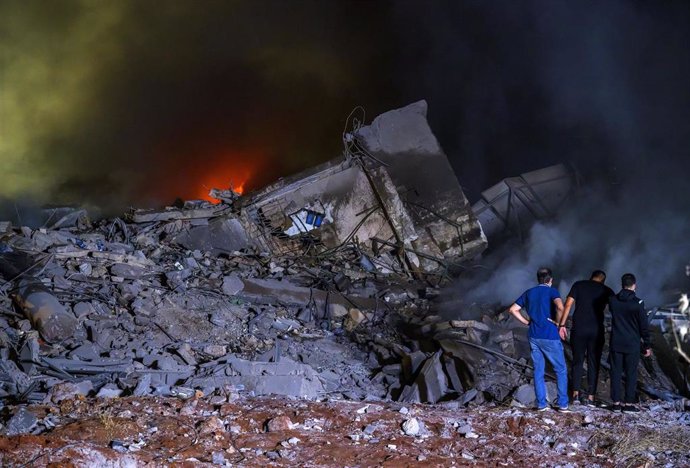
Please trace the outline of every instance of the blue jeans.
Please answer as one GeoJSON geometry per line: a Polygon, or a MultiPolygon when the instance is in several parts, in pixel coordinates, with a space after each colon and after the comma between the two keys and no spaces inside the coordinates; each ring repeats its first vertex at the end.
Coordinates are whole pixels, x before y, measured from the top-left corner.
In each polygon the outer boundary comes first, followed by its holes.
{"type": "Polygon", "coordinates": [[[558,399],[558,406],[563,408],[567,407],[569,401],[567,391],[567,369],[564,356],[563,346],[560,340],[542,339],[529,338],[529,342],[531,350],[531,355],[534,366],[534,384],[537,403],[537,408],[542,408],[547,406],[546,394],[545,375],[545,358],[549,360],[553,367],[557,377],[558,399]]]}

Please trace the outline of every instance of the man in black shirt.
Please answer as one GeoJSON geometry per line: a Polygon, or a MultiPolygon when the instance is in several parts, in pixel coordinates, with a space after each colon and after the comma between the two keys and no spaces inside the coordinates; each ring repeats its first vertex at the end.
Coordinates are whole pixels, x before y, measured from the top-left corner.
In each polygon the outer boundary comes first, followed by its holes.
{"type": "Polygon", "coordinates": [[[635,295],[636,285],[636,277],[632,274],[628,273],[622,276],[622,290],[616,295],[609,298],[609,307],[612,317],[612,327],[610,341],[611,380],[611,397],[614,403],[612,411],[622,410],[627,413],[635,413],[640,411],[633,405],[636,401],[636,395],[637,371],[641,349],[645,357],[651,356],[651,344],[647,317],[643,301],[635,295]],[[621,397],[622,371],[626,374],[625,401],[621,397]]]}
{"type": "Polygon", "coordinates": [[[575,309],[572,322],[570,344],[572,349],[573,357],[571,372],[571,380],[573,388],[573,401],[595,406],[595,397],[602,354],[605,340],[604,331],[604,310],[608,303],[609,297],[613,296],[614,292],[604,284],[607,275],[602,270],[595,270],[592,274],[590,280],[584,280],[574,283],[567,297],[563,316],[559,325],[559,334],[562,339],[566,338],[565,322],[573,305],[575,309]],[[587,398],[580,400],[580,389],[585,353],[587,357],[587,398]]]}

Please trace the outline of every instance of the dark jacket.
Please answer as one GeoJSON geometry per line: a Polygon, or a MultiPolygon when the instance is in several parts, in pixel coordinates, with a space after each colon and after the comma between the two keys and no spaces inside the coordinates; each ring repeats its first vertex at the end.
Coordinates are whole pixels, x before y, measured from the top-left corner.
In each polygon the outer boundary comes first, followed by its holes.
{"type": "Polygon", "coordinates": [[[647,317],[643,301],[636,296],[633,290],[623,289],[616,295],[609,298],[609,308],[612,318],[612,326],[610,344],[611,351],[626,353],[639,353],[641,349],[645,350],[651,347],[650,337],[647,317]]]}

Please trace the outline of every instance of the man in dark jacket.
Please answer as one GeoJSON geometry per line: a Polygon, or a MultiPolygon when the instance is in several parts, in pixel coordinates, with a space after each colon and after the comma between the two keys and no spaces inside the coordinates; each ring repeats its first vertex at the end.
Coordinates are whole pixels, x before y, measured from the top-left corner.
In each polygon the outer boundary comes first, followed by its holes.
{"type": "Polygon", "coordinates": [[[641,348],[645,357],[651,356],[651,348],[647,317],[643,301],[635,295],[636,285],[636,279],[633,274],[627,273],[621,278],[622,286],[621,292],[609,299],[609,307],[612,317],[612,327],[610,341],[611,385],[611,397],[613,401],[612,411],[622,411],[628,413],[636,413],[640,410],[633,405],[636,401],[637,370],[641,348]],[[623,370],[626,376],[625,394],[624,401],[621,397],[621,387],[623,370]]]}
{"type": "Polygon", "coordinates": [[[571,379],[574,403],[581,403],[589,406],[604,405],[595,401],[601,359],[605,342],[604,327],[604,311],[614,293],[610,288],[605,285],[606,273],[600,270],[594,270],[589,280],[576,281],[571,288],[566,300],[564,314],[559,325],[559,334],[562,339],[566,338],[565,323],[571,310],[574,305],[574,311],[570,336],[570,343],[573,355],[571,374],[571,379]],[[587,356],[587,398],[580,398],[580,387],[585,356],[587,356]]]}

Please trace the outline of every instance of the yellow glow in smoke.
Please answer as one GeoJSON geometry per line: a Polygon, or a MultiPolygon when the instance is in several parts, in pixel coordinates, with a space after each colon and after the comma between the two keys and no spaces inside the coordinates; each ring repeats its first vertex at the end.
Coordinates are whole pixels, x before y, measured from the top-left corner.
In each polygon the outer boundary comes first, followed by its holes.
{"type": "Polygon", "coordinates": [[[64,176],[77,172],[78,168],[58,166],[48,150],[47,139],[69,139],[79,132],[79,123],[93,116],[98,104],[93,99],[97,91],[94,84],[96,76],[121,59],[115,33],[123,17],[126,4],[118,1],[95,1],[84,0],[68,2],[40,2],[6,1],[0,2],[0,30],[3,38],[0,42],[0,168],[0,196],[15,197],[30,193],[39,197],[58,185],[64,176]]]}

